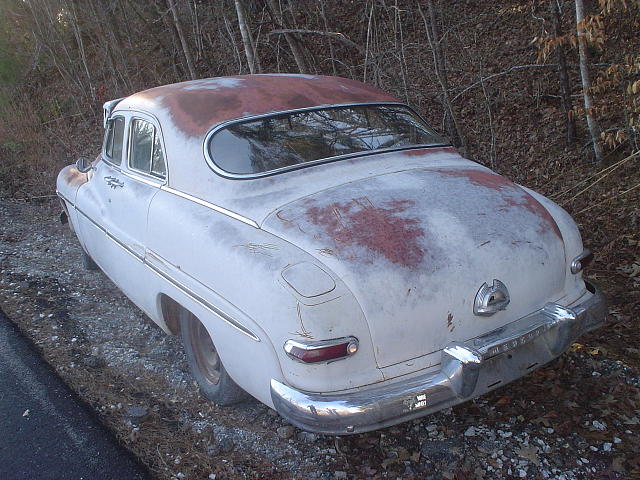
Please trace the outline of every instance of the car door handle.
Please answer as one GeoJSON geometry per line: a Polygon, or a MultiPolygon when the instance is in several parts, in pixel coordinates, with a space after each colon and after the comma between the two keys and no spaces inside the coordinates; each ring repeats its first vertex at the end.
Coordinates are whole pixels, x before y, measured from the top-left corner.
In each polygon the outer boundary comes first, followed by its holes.
{"type": "Polygon", "coordinates": [[[105,176],[104,178],[106,182],[110,187],[114,189],[120,187],[124,187],[124,182],[120,181],[117,177],[109,176],[105,176]]]}

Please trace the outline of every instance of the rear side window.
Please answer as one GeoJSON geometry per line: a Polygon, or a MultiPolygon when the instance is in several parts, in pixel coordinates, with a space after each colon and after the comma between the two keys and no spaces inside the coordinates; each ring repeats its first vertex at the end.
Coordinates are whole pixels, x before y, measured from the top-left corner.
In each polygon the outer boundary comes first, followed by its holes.
{"type": "Polygon", "coordinates": [[[105,154],[112,163],[120,165],[122,160],[122,156],[124,132],[125,122],[123,117],[115,117],[109,120],[105,140],[105,154]]]}
{"type": "Polygon", "coordinates": [[[161,178],[166,178],[166,171],[165,158],[159,134],[157,130],[153,124],[144,120],[138,119],[133,119],[131,126],[131,144],[129,165],[132,169],[161,178]]]}

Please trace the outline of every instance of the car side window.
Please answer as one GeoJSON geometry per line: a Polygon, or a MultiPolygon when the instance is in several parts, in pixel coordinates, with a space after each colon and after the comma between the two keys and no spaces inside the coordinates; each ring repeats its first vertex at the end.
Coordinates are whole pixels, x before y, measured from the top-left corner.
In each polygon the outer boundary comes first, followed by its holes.
{"type": "Polygon", "coordinates": [[[166,172],[165,158],[159,134],[157,130],[153,124],[147,121],[139,119],[133,119],[131,126],[131,138],[130,157],[129,164],[131,168],[160,178],[165,178],[166,172]]]}
{"type": "Polygon", "coordinates": [[[109,160],[110,161],[115,164],[120,165],[122,160],[123,141],[125,124],[124,117],[115,117],[108,121],[107,131],[105,139],[105,153],[109,160]]]}

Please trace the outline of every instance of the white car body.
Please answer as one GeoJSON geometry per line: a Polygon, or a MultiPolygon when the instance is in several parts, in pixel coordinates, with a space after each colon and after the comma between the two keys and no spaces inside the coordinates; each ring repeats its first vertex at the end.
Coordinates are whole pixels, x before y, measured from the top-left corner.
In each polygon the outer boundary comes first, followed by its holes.
{"type": "Polygon", "coordinates": [[[122,164],[110,163],[104,150],[86,174],[67,166],[58,176],[57,189],[82,247],[121,290],[166,332],[176,334],[179,328],[171,311],[178,306],[189,311],[205,326],[231,378],[243,389],[302,428],[336,434],[366,431],[424,415],[482,394],[519,377],[560,355],[580,334],[603,324],[607,313],[603,296],[582,278],[579,261],[586,256],[578,229],[568,214],[551,201],[461,157],[453,147],[443,146],[383,150],[254,178],[229,178],[216,169],[206,152],[206,141],[216,128],[236,119],[333,104],[376,104],[400,102],[382,91],[347,79],[293,75],[256,75],[200,80],[155,88],[106,105],[106,118],[122,117],[126,123],[122,164]],[[144,173],[129,165],[131,120],[142,119],[154,126],[166,159],[166,175],[144,173]],[[343,338],[356,339],[357,352],[335,361],[312,363],[299,362],[284,351],[286,342],[312,347],[343,338]],[[504,303],[484,316],[477,302],[486,294],[485,307],[496,299],[495,292],[504,303]]]}

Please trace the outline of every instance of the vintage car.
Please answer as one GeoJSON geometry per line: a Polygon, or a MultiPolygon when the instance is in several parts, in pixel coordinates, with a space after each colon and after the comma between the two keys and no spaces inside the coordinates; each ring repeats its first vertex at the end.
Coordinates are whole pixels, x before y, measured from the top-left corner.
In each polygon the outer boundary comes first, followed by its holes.
{"type": "Polygon", "coordinates": [[[583,279],[582,270],[591,258],[571,217],[553,202],[461,156],[410,107],[381,90],[353,80],[324,76],[269,74],[203,79],[154,88],[104,104],[105,145],[94,162],[84,158],[60,171],[56,187],[66,215],[82,246],[86,267],[97,266],[166,333],[181,334],[193,374],[207,399],[228,405],[250,394],[302,429],[331,434],[357,433],[399,423],[469,400],[523,376],[562,354],[578,336],[605,323],[607,308],[599,289],[583,279]]]}

